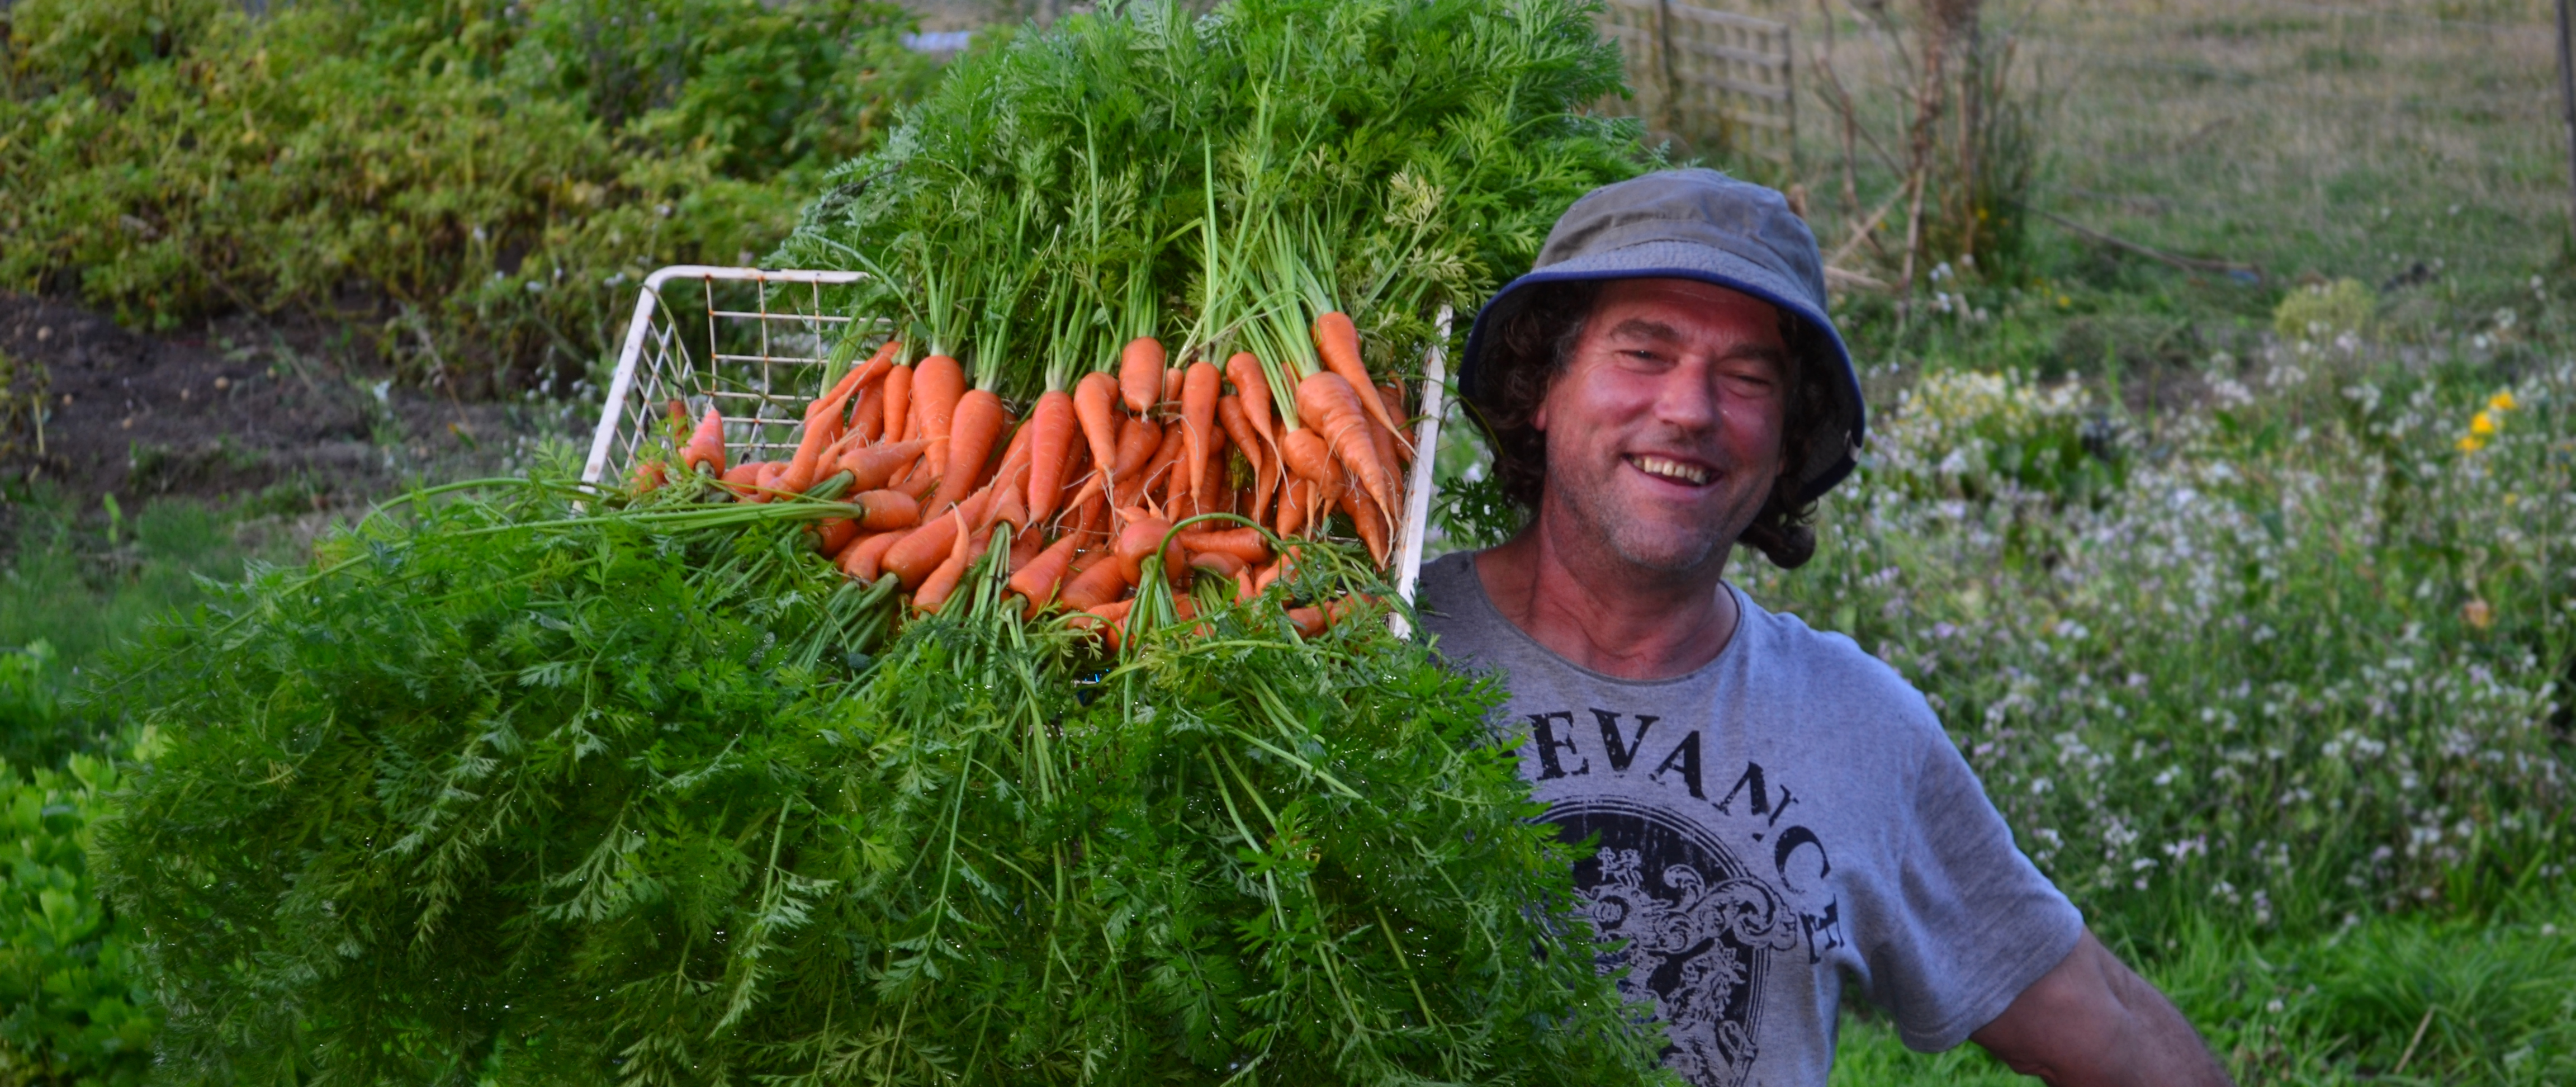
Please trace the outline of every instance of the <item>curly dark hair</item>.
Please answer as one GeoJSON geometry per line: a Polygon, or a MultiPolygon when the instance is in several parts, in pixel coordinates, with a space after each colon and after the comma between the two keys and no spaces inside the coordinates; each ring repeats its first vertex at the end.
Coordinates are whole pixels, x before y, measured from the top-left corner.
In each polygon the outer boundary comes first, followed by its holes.
{"type": "MultiPolygon", "coordinates": [[[[1602,288],[1598,280],[1533,285],[1521,305],[1494,326],[1479,366],[1483,376],[1469,412],[1492,448],[1494,478],[1505,499],[1526,517],[1535,515],[1547,473],[1545,436],[1531,422],[1556,378],[1564,372],[1602,288]]],[[[1780,312],[1781,334],[1789,352],[1791,393],[1784,426],[1783,473],[1739,541],[1760,551],[1775,565],[1790,570],[1805,564],[1815,553],[1814,502],[1797,500],[1801,481],[1795,476],[1827,434],[1835,403],[1827,383],[1830,367],[1819,362],[1830,357],[1823,334],[1784,309],[1780,312]]]]}

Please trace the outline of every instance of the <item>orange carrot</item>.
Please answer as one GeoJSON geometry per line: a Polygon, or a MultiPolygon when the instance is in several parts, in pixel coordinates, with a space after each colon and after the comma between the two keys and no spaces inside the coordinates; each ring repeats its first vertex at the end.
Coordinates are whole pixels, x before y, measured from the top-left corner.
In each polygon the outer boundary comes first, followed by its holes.
{"type": "Polygon", "coordinates": [[[1376,505],[1363,490],[1355,486],[1345,486],[1339,491],[1338,502],[1342,509],[1349,514],[1363,541],[1376,561],[1383,566],[1387,559],[1389,548],[1389,534],[1388,523],[1376,505]]]}
{"type": "Polygon", "coordinates": [[[1248,568],[1246,563],[1237,556],[1221,551],[1192,552],[1188,556],[1188,566],[1195,570],[1205,570],[1230,580],[1248,568]]]}
{"type": "Polygon", "coordinates": [[[1042,535],[1036,531],[1014,532],[1011,540],[1009,566],[1009,572],[1015,575],[1033,561],[1043,550],[1046,544],[1042,535]]]}
{"type": "Polygon", "coordinates": [[[718,409],[710,405],[680,458],[685,471],[697,471],[700,465],[706,465],[708,474],[723,476],[728,470],[722,418],[718,409]]]}
{"type": "MultiPolygon", "coordinates": [[[[1398,468],[1401,462],[1397,453],[1401,444],[1394,434],[1373,423],[1365,428],[1372,448],[1381,462],[1392,475],[1400,475],[1398,468]]],[[[1377,389],[1363,389],[1360,394],[1364,399],[1377,397],[1377,389]]]]}
{"type": "Polygon", "coordinates": [[[1300,477],[1289,480],[1281,492],[1274,524],[1275,533],[1283,537],[1295,537],[1307,520],[1305,513],[1308,503],[1305,496],[1308,490],[1316,486],[1311,480],[1300,477]]]}
{"type": "Polygon", "coordinates": [[[855,367],[843,375],[831,388],[824,391],[808,404],[804,412],[809,428],[815,420],[830,415],[838,422],[850,400],[856,394],[867,371],[867,366],[855,367]]]}
{"type": "Polygon", "coordinates": [[[888,551],[883,564],[886,570],[899,576],[906,588],[918,587],[953,547],[955,540],[955,526],[971,525],[982,519],[991,495],[991,491],[984,491],[951,509],[958,517],[944,517],[927,521],[911,535],[888,551]]]}
{"type": "MultiPolygon", "coordinates": [[[[1020,427],[994,464],[991,473],[983,477],[987,483],[1011,490],[1024,496],[1026,488],[1026,475],[1032,467],[1032,436],[1027,427],[1020,427]]],[[[1020,507],[1024,518],[1026,506],[1023,502],[1020,507]]]]}
{"type": "Polygon", "coordinates": [[[1080,543],[1079,533],[1067,533],[1015,572],[1008,583],[1008,590],[1028,600],[1024,616],[1033,618],[1040,608],[1053,600],[1080,543]]]}
{"type": "Polygon", "coordinates": [[[905,440],[915,436],[906,432],[911,414],[912,390],[915,378],[915,369],[909,365],[894,365],[881,383],[884,393],[884,431],[882,440],[890,442],[905,440]]]}
{"type": "MultiPolygon", "coordinates": [[[[1362,361],[1359,337],[1350,316],[1337,311],[1317,315],[1312,330],[1318,352],[1329,371],[1339,376],[1354,389],[1374,389],[1373,384],[1362,361]]],[[[1381,425],[1393,432],[1398,425],[1382,401],[1370,396],[1360,406],[1381,425]]],[[[1305,394],[1301,388],[1298,395],[1300,415],[1306,414],[1303,404],[1305,394]]]]}
{"type": "Polygon", "coordinates": [[[911,530],[895,530],[867,536],[855,542],[843,551],[840,560],[840,567],[845,574],[865,582],[873,582],[881,575],[883,558],[889,549],[908,535],[911,530]]]}
{"type": "Polygon", "coordinates": [[[1213,443],[1217,448],[1204,463],[1193,488],[1185,497],[1191,512],[1184,516],[1192,516],[1204,512],[1231,512],[1221,508],[1220,503],[1229,502],[1233,496],[1231,490],[1225,486],[1227,466],[1223,436],[1220,432],[1213,443]]]}
{"type": "Polygon", "coordinates": [[[1113,651],[1119,649],[1124,639],[1125,623],[1132,610],[1133,600],[1101,605],[1086,610],[1084,614],[1092,621],[1088,626],[1100,633],[1109,649],[1113,651]]]}
{"type": "Polygon", "coordinates": [[[1253,430],[1267,442],[1276,442],[1273,424],[1275,405],[1271,388],[1256,356],[1247,352],[1238,352],[1226,362],[1226,374],[1236,385],[1242,400],[1244,410],[1253,430]]]}
{"type": "Polygon", "coordinates": [[[827,557],[835,557],[859,535],[862,527],[859,522],[846,518],[830,518],[816,524],[813,529],[817,542],[817,552],[827,557]]]}
{"type": "Polygon", "coordinates": [[[1106,497],[1103,487],[1104,476],[1096,471],[1086,474],[1081,486],[1059,503],[1063,510],[1058,518],[1059,522],[1068,520],[1078,527],[1096,505],[1105,505],[1106,497]]]}
{"type": "Polygon", "coordinates": [[[1151,458],[1134,476],[1120,476],[1117,492],[1112,496],[1118,506],[1133,505],[1158,485],[1168,490],[1167,472],[1181,457],[1185,444],[1183,428],[1176,426],[1163,430],[1162,440],[1151,458]]]}
{"type": "Polygon", "coordinates": [[[1078,503],[1075,519],[1075,530],[1093,541],[1105,540],[1108,536],[1112,518],[1110,497],[1105,490],[1091,490],[1086,499],[1078,503]]]}
{"type": "Polygon", "coordinates": [[[667,402],[666,409],[665,428],[668,439],[675,444],[684,442],[686,435],[690,433],[691,426],[685,403],[679,399],[672,399],[667,402]]]}
{"type": "Polygon", "coordinates": [[[1114,480],[1122,484],[1143,471],[1159,449],[1164,437],[1163,428],[1152,420],[1139,416],[1131,416],[1125,422],[1113,457],[1111,474],[1114,480]]]}
{"type": "Polygon", "coordinates": [[[1238,605],[1248,603],[1259,595],[1253,579],[1251,568],[1245,567],[1237,570],[1234,576],[1237,586],[1237,592],[1235,601],[1238,605]]]}
{"type": "Polygon", "coordinates": [[[1094,493],[1098,493],[1105,477],[1092,467],[1086,445],[1076,441],[1065,461],[1061,485],[1051,502],[1053,512],[1050,521],[1061,522],[1065,515],[1077,510],[1094,493]]]}
{"type": "Polygon", "coordinates": [[[974,533],[964,531],[962,515],[952,509],[949,519],[957,523],[947,558],[928,575],[916,589],[912,605],[921,612],[937,612],[949,597],[961,578],[970,560],[970,554],[979,546],[974,533]]]}
{"type": "Polygon", "coordinates": [[[1118,384],[1121,397],[1131,413],[1140,416],[1150,410],[1158,398],[1164,379],[1165,351],[1158,341],[1149,336],[1136,338],[1123,347],[1118,375],[1118,384]]]}
{"type": "Polygon", "coordinates": [[[1116,378],[1104,371],[1087,374],[1077,385],[1073,395],[1076,416],[1095,464],[1105,471],[1116,463],[1120,439],[1115,411],[1119,390],[1116,378]]]}
{"type": "Polygon", "coordinates": [[[1280,442],[1282,458],[1289,470],[1299,479],[1314,483],[1328,482],[1334,476],[1329,447],[1316,426],[1302,426],[1287,432],[1280,442]]]}
{"type": "Polygon", "coordinates": [[[637,463],[633,468],[630,481],[631,489],[638,495],[646,494],[665,485],[666,481],[663,462],[657,459],[648,459],[637,463]]]}
{"type": "MultiPolygon", "coordinates": [[[[1376,393],[1392,415],[1401,422],[1407,421],[1406,402],[1401,384],[1389,382],[1376,386],[1376,393]]],[[[1407,434],[1399,430],[1392,435],[1397,459],[1390,463],[1400,466],[1410,463],[1413,453],[1411,441],[1407,434]]]]}
{"type": "MultiPolygon", "coordinates": [[[[927,501],[936,483],[936,473],[931,469],[929,457],[926,450],[923,454],[914,458],[906,471],[892,487],[914,497],[918,501],[927,501]]],[[[927,439],[915,439],[927,446],[927,439]]]]}
{"type": "Polygon", "coordinates": [[[1083,611],[1116,599],[1128,588],[1113,550],[1105,546],[1094,550],[1090,564],[1075,570],[1066,581],[1060,595],[1061,602],[1070,610],[1083,611]]]}
{"type": "Polygon", "coordinates": [[[882,436],[885,424],[885,390],[883,381],[866,387],[851,415],[850,432],[858,435],[862,444],[874,443],[882,436]]]}
{"type": "Polygon", "coordinates": [[[988,390],[976,389],[965,393],[955,406],[947,428],[949,439],[942,480],[931,504],[934,509],[951,504],[967,495],[978,483],[1002,428],[1009,423],[1008,412],[997,395],[988,390]]]}
{"type": "Polygon", "coordinates": [[[854,478],[850,486],[853,491],[877,490],[892,482],[895,472],[910,468],[920,457],[925,441],[913,440],[882,445],[849,447],[835,462],[836,469],[851,471],[854,478]]]}
{"type": "Polygon", "coordinates": [[[770,462],[759,465],[752,482],[753,487],[742,494],[742,500],[757,504],[768,502],[781,491],[780,483],[791,466],[785,462],[770,462]]]}
{"type": "Polygon", "coordinates": [[[1219,399],[1219,418],[1236,447],[1242,451],[1253,470],[1253,483],[1244,512],[1258,520],[1269,503],[1274,483],[1273,474],[1277,469],[1276,458],[1265,449],[1252,431],[1244,399],[1231,395],[1219,399]]]}
{"type": "Polygon", "coordinates": [[[1133,511],[1117,537],[1116,550],[1120,574],[1129,585],[1139,584],[1142,576],[1142,564],[1146,558],[1156,553],[1158,547],[1163,548],[1164,571],[1175,578],[1183,567],[1183,555],[1176,539],[1166,546],[1163,539],[1171,527],[1171,521],[1133,511]]]}
{"type": "Polygon", "coordinates": [[[1177,404],[1182,398],[1186,372],[1186,367],[1172,367],[1165,371],[1158,404],[1177,404]]]}
{"type": "Polygon", "coordinates": [[[735,494],[738,500],[747,497],[762,471],[768,466],[759,462],[745,462],[725,470],[720,478],[725,488],[735,494]]]}
{"type": "Polygon", "coordinates": [[[1217,413],[1218,399],[1221,392],[1222,376],[1214,365],[1202,360],[1193,363],[1185,369],[1180,391],[1183,427],[1188,437],[1188,479],[1193,485],[1195,498],[1204,506],[1216,500],[1213,492],[1197,487],[1205,476],[1219,439],[1217,413]]]}
{"type": "Polygon", "coordinates": [[[849,497],[848,501],[861,507],[864,512],[859,520],[861,526],[870,531],[883,531],[914,526],[921,521],[921,504],[910,496],[898,491],[881,489],[874,489],[849,497]]]}
{"type": "Polygon", "coordinates": [[[1381,508],[1394,508],[1397,487],[1390,468],[1378,458],[1368,427],[1369,418],[1357,401],[1361,399],[1350,383],[1333,373],[1319,372],[1301,380],[1297,392],[1299,415],[1318,424],[1333,453],[1378,503],[1381,508]]]}
{"type": "Polygon", "coordinates": [[[841,438],[838,405],[821,405],[818,400],[818,412],[808,417],[795,453],[772,485],[783,491],[800,493],[823,475],[824,451],[841,438]]]}
{"type": "Polygon", "coordinates": [[[988,504],[984,519],[987,524],[1006,521],[1012,524],[1016,530],[1027,527],[1029,517],[1023,498],[1024,491],[1021,487],[1008,485],[1006,480],[1003,484],[992,489],[996,497],[988,504]]]}
{"type": "Polygon", "coordinates": [[[1320,636],[1326,629],[1325,613],[1316,607],[1296,607],[1287,609],[1286,615],[1301,637],[1312,638],[1320,636]]]}
{"type": "Polygon", "coordinates": [[[902,349],[901,341],[890,338],[878,348],[867,362],[849,372],[834,388],[844,397],[855,395],[854,390],[864,390],[872,388],[889,373],[902,349]]]}
{"type": "Polygon", "coordinates": [[[1047,390],[1034,404],[1025,427],[1031,432],[1031,472],[1028,484],[1027,502],[1033,520],[1042,524],[1054,511],[1071,463],[1078,450],[1075,438],[1078,427],[1073,398],[1061,390],[1047,390]]]}
{"type": "Polygon", "coordinates": [[[1258,529],[1247,527],[1228,528],[1193,528],[1183,530],[1179,538],[1181,545],[1194,555],[1211,552],[1225,553],[1245,563],[1257,564],[1268,560],[1270,553],[1266,540],[1258,529]]]}
{"type": "Polygon", "coordinates": [[[923,429],[919,436],[928,437],[935,443],[950,436],[954,413],[967,390],[964,374],[957,360],[947,355],[932,355],[925,358],[916,366],[912,391],[923,429]]]}

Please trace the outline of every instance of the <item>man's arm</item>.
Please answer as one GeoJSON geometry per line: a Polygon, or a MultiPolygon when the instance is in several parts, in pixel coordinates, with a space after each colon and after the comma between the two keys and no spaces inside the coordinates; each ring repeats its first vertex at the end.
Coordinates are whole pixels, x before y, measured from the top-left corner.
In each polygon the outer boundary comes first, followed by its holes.
{"type": "Polygon", "coordinates": [[[2229,1087],[2231,1080],[2194,1029],[2155,987],[2125,966],[2087,930],[2065,960],[2022,992],[1998,1018],[1969,1036],[2016,1071],[2058,1087],[2165,1087],[2229,1087]]]}

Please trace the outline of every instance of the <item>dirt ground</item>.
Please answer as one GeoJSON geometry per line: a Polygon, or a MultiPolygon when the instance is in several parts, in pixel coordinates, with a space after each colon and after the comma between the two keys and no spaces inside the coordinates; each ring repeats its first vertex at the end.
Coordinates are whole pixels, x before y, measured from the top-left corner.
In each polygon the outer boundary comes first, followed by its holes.
{"type": "Polygon", "coordinates": [[[461,402],[396,382],[359,334],[314,321],[273,322],[238,316],[164,337],[123,327],[104,315],[61,300],[0,293],[0,351],[49,371],[39,453],[35,435],[22,435],[0,465],[0,482],[19,496],[47,491],[87,506],[108,493],[128,503],[166,495],[218,500],[250,494],[306,502],[317,509],[364,500],[411,479],[444,479],[509,469],[542,435],[585,433],[576,410],[530,402],[461,402]]]}

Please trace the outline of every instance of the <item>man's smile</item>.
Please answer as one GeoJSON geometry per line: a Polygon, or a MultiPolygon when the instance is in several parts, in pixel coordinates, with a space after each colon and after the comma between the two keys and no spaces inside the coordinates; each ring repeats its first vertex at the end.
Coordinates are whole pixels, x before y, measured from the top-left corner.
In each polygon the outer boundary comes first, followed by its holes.
{"type": "Polygon", "coordinates": [[[1661,480],[1695,487],[1707,485],[1716,474],[1709,467],[1697,463],[1651,454],[1629,454],[1624,456],[1625,462],[1648,476],[1661,480]]]}

